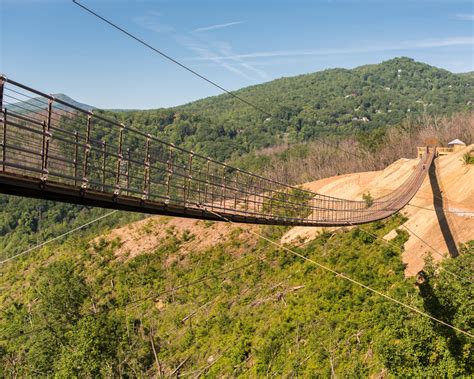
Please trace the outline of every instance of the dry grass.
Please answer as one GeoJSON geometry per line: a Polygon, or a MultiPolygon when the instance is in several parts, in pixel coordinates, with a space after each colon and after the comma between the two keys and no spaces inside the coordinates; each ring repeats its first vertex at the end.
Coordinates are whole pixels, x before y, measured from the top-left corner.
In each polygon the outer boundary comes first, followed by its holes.
{"type": "MultiPolygon", "coordinates": [[[[474,143],[474,113],[461,113],[446,117],[430,117],[426,116],[419,119],[406,121],[400,128],[393,128],[388,131],[376,153],[370,153],[354,138],[347,139],[339,143],[339,149],[320,142],[311,142],[310,147],[311,154],[304,158],[291,157],[283,163],[275,154],[265,171],[265,176],[287,183],[299,184],[327,177],[349,173],[380,170],[402,157],[407,158],[416,158],[416,146],[424,146],[428,140],[436,140],[440,146],[445,146],[451,139],[458,138],[469,144],[474,143]],[[358,159],[352,155],[344,152],[343,150],[356,153],[363,158],[358,159]]],[[[267,149],[262,155],[269,155],[271,149],[267,149]]],[[[275,148],[275,152],[281,152],[282,146],[275,148]]]]}

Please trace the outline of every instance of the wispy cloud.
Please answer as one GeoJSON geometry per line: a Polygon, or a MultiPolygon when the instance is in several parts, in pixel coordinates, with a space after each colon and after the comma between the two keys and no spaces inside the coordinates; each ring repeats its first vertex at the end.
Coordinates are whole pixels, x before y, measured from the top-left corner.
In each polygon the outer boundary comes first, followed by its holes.
{"type": "Polygon", "coordinates": [[[220,24],[217,24],[204,27],[201,27],[193,30],[194,33],[202,32],[207,31],[219,29],[221,29],[232,26],[241,24],[245,22],[246,21],[236,21],[232,22],[220,24]]]}
{"type": "Polygon", "coordinates": [[[458,19],[468,21],[474,21],[474,14],[457,14],[456,17],[458,19]]]}
{"type": "Polygon", "coordinates": [[[161,12],[153,10],[147,12],[147,15],[134,17],[133,22],[141,27],[158,33],[165,32],[171,32],[175,31],[175,28],[159,21],[158,18],[162,16],[161,12]]]}
{"type": "Polygon", "coordinates": [[[205,33],[201,34],[199,32],[223,28],[244,23],[244,21],[237,21],[224,24],[218,24],[196,29],[193,32],[181,33],[172,26],[161,22],[160,19],[163,14],[155,10],[150,10],[145,15],[134,17],[133,22],[143,28],[159,33],[165,32],[169,33],[176,42],[198,56],[193,59],[202,60],[214,65],[217,65],[231,72],[248,80],[253,81],[257,80],[249,74],[256,74],[262,78],[267,78],[266,72],[255,67],[239,58],[230,58],[231,56],[236,55],[229,43],[215,39],[215,38],[205,33]]]}
{"type": "MultiPolygon", "coordinates": [[[[214,56],[213,59],[228,60],[242,60],[260,58],[291,57],[341,55],[378,52],[404,50],[444,47],[466,45],[470,46],[474,45],[474,36],[467,37],[455,37],[435,39],[405,41],[397,43],[388,44],[358,48],[338,48],[328,49],[306,50],[287,50],[265,51],[230,55],[214,56]]],[[[207,60],[206,57],[198,57],[189,59],[195,60],[207,60]]]]}
{"type": "Polygon", "coordinates": [[[249,74],[253,73],[262,78],[266,78],[267,76],[266,72],[256,68],[252,65],[245,62],[241,59],[237,58],[226,58],[235,55],[235,54],[230,43],[218,40],[208,40],[198,39],[188,36],[175,36],[175,38],[181,45],[198,55],[195,59],[207,61],[219,66],[245,79],[252,81],[257,80],[249,74]]]}

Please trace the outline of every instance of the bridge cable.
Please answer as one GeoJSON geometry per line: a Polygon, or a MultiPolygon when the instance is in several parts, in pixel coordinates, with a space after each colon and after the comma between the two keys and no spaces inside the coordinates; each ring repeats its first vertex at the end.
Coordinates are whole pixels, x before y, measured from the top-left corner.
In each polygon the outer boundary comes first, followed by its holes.
{"type": "MultiPolygon", "coordinates": [[[[361,227],[353,224],[350,224],[354,227],[357,227],[362,231],[382,241],[386,244],[390,245],[398,249],[401,253],[403,252],[402,248],[391,241],[385,239],[380,236],[361,227]]],[[[442,266],[438,266],[441,270],[461,280],[465,281],[470,284],[473,284],[472,280],[466,277],[457,274],[451,271],[446,269],[442,266]]],[[[435,249],[431,246],[425,243],[425,241],[415,234],[413,233],[407,228],[403,225],[400,227],[405,227],[409,233],[419,239],[424,243],[434,252],[439,255],[443,258],[446,256],[435,249]]]]}
{"type": "Polygon", "coordinates": [[[425,240],[419,236],[413,231],[403,224],[401,227],[405,228],[407,231],[418,239],[424,244],[436,253],[442,257],[445,258],[445,255],[444,255],[433,247],[425,240]]]}
{"type": "Polygon", "coordinates": [[[32,251],[42,247],[50,243],[60,239],[65,236],[75,232],[103,219],[110,216],[119,210],[115,210],[110,212],[95,219],[68,231],[62,234],[51,239],[41,243],[26,250],[1,261],[0,260],[0,264],[3,264],[18,257],[26,254],[32,251]]]}
{"type": "MultiPolygon", "coordinates": [[[[240,270],[251,266],[255,264],[260,260],[266,260],[262,257],[259,256],[253,259],[248,262],[232,268],[220,271],[220,272],[203,275],[194,280],[182,283],[174,287],[140,297],[140,298],[129,301],[122,305],[112,305],[99,311],[84,316],[84,317],[105,314],[114,310],[127,307],[133,304],[136,304],[148,300],[153,300],[157,299],[163,295],[176,292],[178,290],[185,288],[194,286],[213,278],[218,278],[226,274],[240,270]]],[[[28,335],[32,335],[47,329],[52,325],[60,325],[69,324],[68,321],[52,322],[47,326],[34,329],[25,332],[21,332],[13,336],[2,338],[0,336],[0,341],[11,340],[28,335]]],[[[243,257],[236,260],[239,261],[243,260],[243,257]]]]}
{"type": "Polygon", "coordinates": [[[449,213],[460,216],[467,215],[474,215],[474,211],[454,211],[444,208],[436,208],[434,209],[417,205],[409,203],[406,205],[413,207],[426,210],[432,211],[436,212],[439,209],[443,211],[443,213],[449,213]]]}
{"type": "MultiPolygon", "coordinates": [[[[74,4],[80,7],[97,18],[141,44],[175,64],[226,93],[239,100],[260,112],[269,117],[275,117],[272,113],[256,104],[239,96],[210,79],[201,74],[160,50],[154,47],[142,39],[138,37],[111,21],[100,15],[91,9],[80,3],[76,0],[72,0],[74,4]]],[[[361,159],[366,158],[361,155],[355,153],[342,148],[336,145],[331,144],[319,138],[313,137],[316,140],[327,146],[334,148],[361,159]]],[[[285,120],[276,117],[280,121],[291,123],[287,120],[285,120]]]]}
{"type": "MultiPolygon", "coordinates": [[[[469,337],[474,338],[474,334],[468,332],[455,326],[441,320],[408,304],[402,302],[382,292],[372,288],[346,275],[301,254],[259,233],[249,230],[248,232],[268,242],[273,245],[282,249],[296,256],[321,268],[329,272],[333,273],[336,277],[340,277],[356,285],[361,287],[386,299],[410,310],[452,329],[461,333],[469,337]]],[[[233,221],[201,205],[201,208],[205,211],[211,213],[225,221],[229,222],[231,224],[235,224],[233,221]]]]}

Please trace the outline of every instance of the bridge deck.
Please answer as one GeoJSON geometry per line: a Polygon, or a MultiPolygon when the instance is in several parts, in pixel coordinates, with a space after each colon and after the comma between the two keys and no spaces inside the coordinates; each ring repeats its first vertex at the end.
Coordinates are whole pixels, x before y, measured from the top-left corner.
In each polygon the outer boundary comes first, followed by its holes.
{"type": "Polygon", "coordinates": [[[319,194],[279,182],[235,168],[179,147],[148,134],[104,117],[101,112],[89,112],[2,76],[0,80],[0,100],[2,112],[0,142],[0,192],[12,194],[122,210],[213,220],[226,218],[236,222],[283,225],[328,226],[361,224],[386,218],[400,210],[415,194],[425,177],[434,155],[434,149],[427,148],[410,177],[398,188],[388,195],[372,201],[352,201],[319,194]]]}

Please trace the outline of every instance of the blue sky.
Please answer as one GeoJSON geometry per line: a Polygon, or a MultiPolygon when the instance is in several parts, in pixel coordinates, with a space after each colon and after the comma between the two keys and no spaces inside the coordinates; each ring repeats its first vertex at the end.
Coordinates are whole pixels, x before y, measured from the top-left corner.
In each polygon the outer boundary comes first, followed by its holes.
{"type": "MultiPolygon", "coordinates": [[[[286,0],[205,1],[155,0],[79,0],[84,4],[199,72],[231,90],[264,82],[284,76],[291,76],[336,67],[352,68],[363,64],[376,63],[398,56],[405,56],[456,72],[474,71],[474,10],[472,1],[454,0],[385,1],[381,0],[286,0]]],[[[50,93],[62,92],[80,101],[104,108],[156,108],[181,104],[203,97],[219,94],[220,91],[124,36],[85,12],[68,0],[0,0],[0,71],[14,79],[50,93]]]]}

